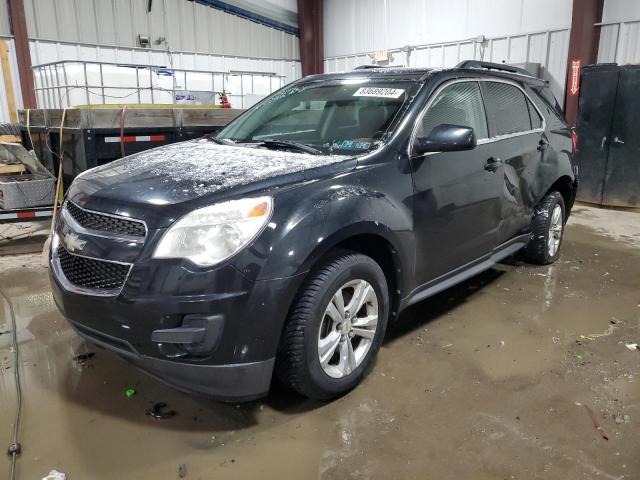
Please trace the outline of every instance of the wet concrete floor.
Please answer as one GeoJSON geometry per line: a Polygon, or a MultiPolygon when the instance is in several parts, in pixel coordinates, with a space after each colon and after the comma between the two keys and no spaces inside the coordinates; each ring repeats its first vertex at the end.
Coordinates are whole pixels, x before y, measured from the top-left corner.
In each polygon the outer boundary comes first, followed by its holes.
{"type": "MultiPolygon", "coordinates": [[[[107,352],[88,345],[67,326],[52,302],[47,275],[37,255],[0,257],[0,286],[12,299],[17,315],[23,389],[23,418],[20,431],[23,452],[18,461],[18,479],[40,479],[53,468],[66,473],[69,479],[176,479],[183,463],[187,479],[342,479],[355,478],[406,479],[640,479],[640,352],[627,349],[625,343],[640,343],[640,214],[607,212],[577,206],[574,220],[568,227],[561,258],[554,266],[538,267],[511,260],[404,312],[399,322],[391,326],[374,370],[361,386],[343,398],[325,405],[306,400],[276,385],[268,398],[248,404],[229,405],[192,397],[160,384],[107,352]],[[144,411],[160,400],[178,413],[168,420],[153,420],[144,411]],[[96,352],[83,366],[73,360],[77,353],[96,352]],[[584,404],[591,409],[607,440],[596,430],[584,404]],[[137,390],[133,398],[125,395],[127,387],[137,390]]],[[[0,442],[10,443],[15,401],[8,317],[5,306],[0,319],[0,442]]],[[[8,475],[8,457],[0,456],[0,479],[8,475]]]]}

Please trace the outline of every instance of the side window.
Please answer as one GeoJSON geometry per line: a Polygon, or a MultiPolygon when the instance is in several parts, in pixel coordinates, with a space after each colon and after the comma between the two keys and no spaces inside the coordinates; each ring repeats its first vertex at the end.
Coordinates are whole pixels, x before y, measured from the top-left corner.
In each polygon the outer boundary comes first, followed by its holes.
{"type": "Polygon", "coordinates": [[[542,119],[540,115],[531,101],[527,99],[527,105],[529,109],[529,113],[531,121],[532,128],[534,129],[538,129],[542,127],[543,123],[542,119]]]}
{"type": "Polygon", "coordinates": [[[484,95],[487,111],[492,124],[495,130],[491,133],[498,136],[528,131],[532,129],[530,116],[526,98],[523,92],[518,88],[512,85],[506,83],[492,82],[483,82],[484,95]]]}
{"type": "Polygon", "coordinates": [[[434,100],[422,118],[417,135],[426,137],[434,127],[443,124],[449,124],[473,128],[477,139],[487,138],[488,134],[485,111],[479,86],[477,82],[463,82],[452,84],[441,91],[434,100]]]}
{"type": "Polygon", "coordinates": [[[536,87],[532,89],[532,93],[531,97],[534,103],[545,115],[548,126],[552,129],[565,128],[566,126],[563,113],[557,101],[548,87],[536,87]]]}

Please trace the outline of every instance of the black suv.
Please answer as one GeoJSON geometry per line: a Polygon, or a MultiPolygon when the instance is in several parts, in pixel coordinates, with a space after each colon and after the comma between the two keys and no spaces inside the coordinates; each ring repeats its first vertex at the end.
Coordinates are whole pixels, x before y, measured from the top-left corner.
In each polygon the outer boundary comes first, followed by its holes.
{"type": "Polygon", "coordinates": [[[362,68],[351,72],[305,77],[272,94],[213,136],[149,150],[85,172],[72,183],[56,224],[50,258],[53,294],[62,313],[81,336],[116,353],[177,388],[227,400],[246,400],[267,394],[274,373],[295,390],[315,399],[331,399],[358,385],[370,368],[384,338],[386,325],[406,307],[474,275],[520,250],[531,263],[548,264],[556,260],[577,186],[573,161],[574,139],[547,84],[513,67],[466,61],[455,68],[445,70],[362,68]]]}

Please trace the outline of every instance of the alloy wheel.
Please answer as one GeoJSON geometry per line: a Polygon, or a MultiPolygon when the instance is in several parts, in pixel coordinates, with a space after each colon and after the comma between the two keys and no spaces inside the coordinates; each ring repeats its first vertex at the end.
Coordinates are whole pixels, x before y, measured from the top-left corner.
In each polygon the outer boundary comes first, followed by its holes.
{"type": "Polygon", "coordinates": [[[378,322],[378,300],[374,289],[366,280],[356,279],[346,283],[337,290],[325,310],[318,334],[318,355],[322,369],[329,376],[333,378],[342,378],[352,373],[363,361],[369,352],[375,336],[378,322]]]}
{"type": "Polygon", "coordinates": [[[553,209],[549,228],[548,241],[548,252],[550,257],[554,257],[558,251],[562,236],[563,227],[562,210],[561,205],[556,204],[553,209]]]}

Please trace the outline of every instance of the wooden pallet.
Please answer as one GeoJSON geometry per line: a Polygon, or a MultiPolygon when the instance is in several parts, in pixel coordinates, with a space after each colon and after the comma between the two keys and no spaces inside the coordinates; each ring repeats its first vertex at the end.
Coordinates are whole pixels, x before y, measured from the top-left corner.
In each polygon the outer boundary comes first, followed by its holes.
{"type": "Polygon", "coordinates": [[[25,172],[26,170],[24,165],[20,164],[9,164],[0,162],[0,174],[21,174],[25,172]]]}

